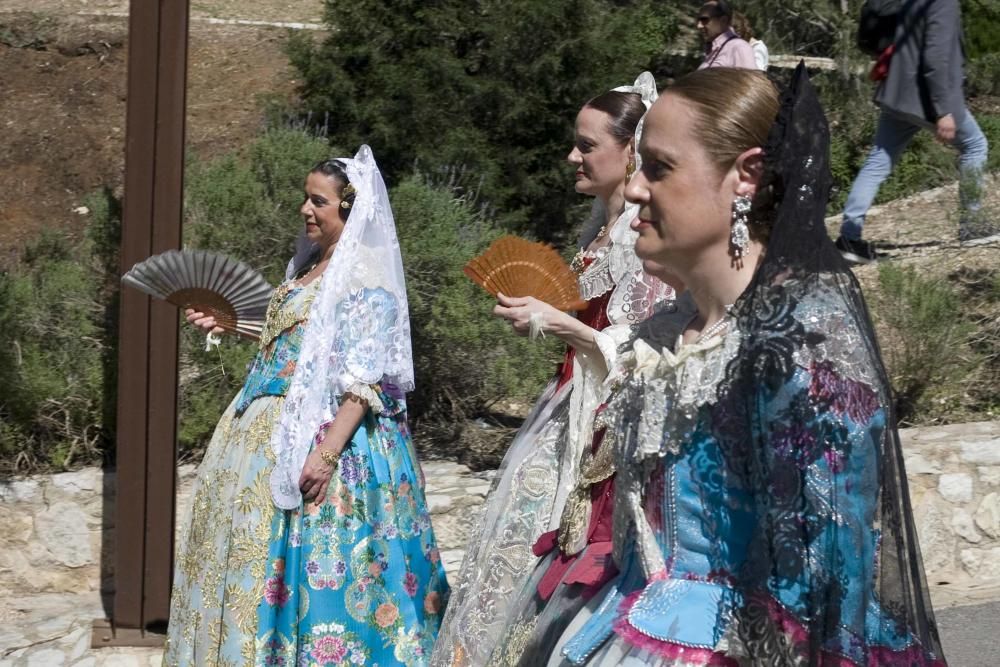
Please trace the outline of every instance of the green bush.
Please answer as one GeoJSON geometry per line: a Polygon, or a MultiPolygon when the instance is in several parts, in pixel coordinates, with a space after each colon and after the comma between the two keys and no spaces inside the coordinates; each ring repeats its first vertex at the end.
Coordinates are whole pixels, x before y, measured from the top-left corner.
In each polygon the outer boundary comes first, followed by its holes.
{"type": "Polygon", "coordinates": [[[6,389],[0,399],[0,471],[6,473],[39,465],[60,468],[97,459],[106,441],[105,420],[105,372],[103,363],[107,345],[104,327],[105,309],[100,299],[102,285],[89,242],[76,243],[55,231],[47,231],[25,249],[18,263],[0,276],[0,381],[6,389]]]}
{"type": "Polygon", "coordinates": [[[986,55],[1000,53],[1000,0],[961,0],[960,4],[962,13],[963,47],[967,61],[974,61],[986,55]]]}
{"type": "Polygon", "coordinates": [[[986,167],[988,171],[995,171],[1000,170],[1000,114],[987,114],[976,114],[977,121],[989,144],[989,155],[986,167]]]}
{"type": "Polygon", "coordinates": [[[960,409],[966,400],[965,393],[967,376],[978,366],[979,355],[971,349],[970,342],[975,326],[965,318],[965,306],[962,296],[946,281],[923,278],[915,268],[887,262],[878,266],[879,291],[873,311],[876,321],[880,326],[885,358],[896,397],[897,417],[903,423],[926,423],[933,420],[932,416],[960,409]]]}
{"type": "Polygon", "coordinates": [[[361,0],[349,3],[327,0],[325,21],[334,28],[319,46],[304,35],[290,41],[289,55],[300,74],[304,113],[320,118],[333,143],[351,146],[369,142],[390,182],[400,182],[416,168],[431,172],[443,165],[463,165],[480,180],[479,193],[496,208],[502,228],[531,232],[547,239],[566,239],[577,221],[569,213],[578,199],[573,193],[571,171],[562,160],[571,147],[573,120],[582,103],[611,87],[631,82],[641,70],[652,68],[676,31],[673,12],[653,0],[481,0],[453,3],[361,0]]]}
{"type": "Polygon", "coordinates": [[[764,41],[772,54],[785,53],[824,57],[840,58],[846,55],[855,56],[859,54],[854,46],[854,36],[861,0],[849,0],[847,13],[843,12],[840,0],[835,1],[823,0],[744,0],[735,6],[751,20],[756,37],[764,41]]]}
{"type": "Polygon", "coordinates": [[[554,345],[518,338],[505,324],[490,315],[495,301],[464,275],[461,269],[470,258],[483,251],[499,234],[495,226],[482,216],[473,202],[414,175],[392,190],[392,199],[407,278],[417,390],[409,400],[414,417],[455,423],[481,415],[500,399],[534,398],[555,368],[554,345]]]}
{"type": "Polygon", "coordinates": [[[991,53],[966,63],[966,80],[968,92],[973,95],[1000,95],[1000,53],[991,53]]]}

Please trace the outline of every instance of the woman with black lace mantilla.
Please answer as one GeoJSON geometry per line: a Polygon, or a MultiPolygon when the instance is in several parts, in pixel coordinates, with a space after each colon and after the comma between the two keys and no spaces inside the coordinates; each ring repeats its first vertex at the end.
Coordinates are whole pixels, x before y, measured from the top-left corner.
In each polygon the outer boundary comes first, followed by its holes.
{"type": "Polygon", "coordinates": [[[672,343],[659,347],[639,339],[621,359],[624,369],[605,415],[617,466],[614,518],[614,558],[622,572],[570,621],[553,652],[526,657],[520,664],[542,665],[899,666],[945,666],[924,579],[886,375],[860,288],[827,236],[823,218],[830,188],[829,135],[824,114],[802,65],[780,98],[772,83],[760,72],[720,68],[700,71],[678,80],[650,110],[639,150],[643,165],[626,190],[626,198],[640,206],[636,254],[668,267],[685,285],[695,308],[672,343]]]}

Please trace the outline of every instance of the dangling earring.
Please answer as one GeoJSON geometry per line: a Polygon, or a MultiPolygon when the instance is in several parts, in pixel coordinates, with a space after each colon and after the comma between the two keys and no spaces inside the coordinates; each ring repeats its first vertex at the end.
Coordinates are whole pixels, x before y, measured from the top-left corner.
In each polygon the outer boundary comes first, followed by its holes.
{"type": "Polygon", "coordinates": [[[752,202],[750,198],[744,195],[740,195],[735,198],[733,202],[732,224],[731,229],[730,242],[735,258],[741,258],[746,254],[749,248],[749,242],[748,215],[752,206],[752,202]]]}
{"type": "Polygon", "coordinates": [[[636,170],[636,163],[634,159],[630,158],[626,166],[625,173],[625,179],[626,183],[630,181],[636,170]]]}

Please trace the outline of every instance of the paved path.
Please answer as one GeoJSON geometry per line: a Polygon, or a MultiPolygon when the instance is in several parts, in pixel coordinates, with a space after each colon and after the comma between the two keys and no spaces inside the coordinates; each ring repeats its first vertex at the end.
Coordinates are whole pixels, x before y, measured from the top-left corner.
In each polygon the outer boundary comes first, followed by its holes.
{"type": "Polygon", "coordinates": [[[944,609],[938,612],[938,622],[946,657],[950,667],[995,667],[1000,664],[1000,601],[990,603],[944,609]]]}
{"type": "MultiPolygon", "coordinates": [[[[0,659],[0,667],[161,667],[160,651],[156,649],[90,649],[90,621],[101,614],[101,605],[96,595],[55,595],[36,596],[18,606],[26,611],[20,618],[6,617],[0,625],[0,656],[4,653],[4,644],[26,634],[24,624],[30,624],[38,643],[25,646],[0,659]]],[[[995,667],[1000,664],[1000,600],[985,603],[939,609],[937,615],[943,643],[950,667],[995,667]]]]}

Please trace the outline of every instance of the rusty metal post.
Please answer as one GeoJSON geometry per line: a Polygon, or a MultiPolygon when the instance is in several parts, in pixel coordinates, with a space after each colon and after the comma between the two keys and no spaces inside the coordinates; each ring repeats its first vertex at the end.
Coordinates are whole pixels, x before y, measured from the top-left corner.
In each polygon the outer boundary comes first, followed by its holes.
{"type": "MultiPolygon", "coordinates": [[[[168,617],[173,561],[174,508],[176,473],[178,315],[175,307],[149,298],[134,290],[123,290],[121,297],[119,350],[115,520],[114,593],[111,619],[94,622],[93,646],[161,644],[168,617]]],[[[121,248],[121,271],[153,254],[181,246],[188,21],[188,0],[130,0],[124,205],[121,248]]]]}

